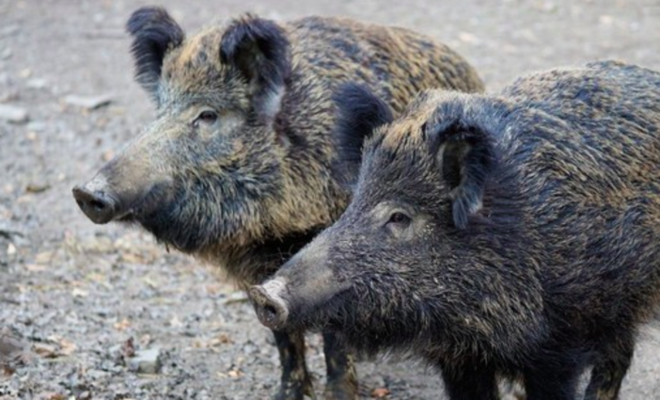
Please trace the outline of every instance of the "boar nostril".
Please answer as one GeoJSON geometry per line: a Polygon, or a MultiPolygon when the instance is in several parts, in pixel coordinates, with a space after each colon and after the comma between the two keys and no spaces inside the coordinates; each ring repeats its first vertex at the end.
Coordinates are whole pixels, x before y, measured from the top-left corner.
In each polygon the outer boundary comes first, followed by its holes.
{"type": "Polygon", "coordinates": [[[100,224],[109,222],[113,219],[117,212],[116,202],[109,195],[102,191],[96,190],[92,191],[84,187],[75,186],[72,192],[77,204],[87,217],[95,223],[100,224]]]}
{"type": "Polygon", "coordinates": [[[268,320],[273,322],[277,320],[277,312],[276,308],[271,305],[265,305],[264,308],[264,315],[268,320]]]}
{"type": "Polygon", "coordinates": [[[97,212],[101,212],[105,210],[107,208],[107,204],[97,200],[92,200],[89,205],[96,209],[97,212]]]}

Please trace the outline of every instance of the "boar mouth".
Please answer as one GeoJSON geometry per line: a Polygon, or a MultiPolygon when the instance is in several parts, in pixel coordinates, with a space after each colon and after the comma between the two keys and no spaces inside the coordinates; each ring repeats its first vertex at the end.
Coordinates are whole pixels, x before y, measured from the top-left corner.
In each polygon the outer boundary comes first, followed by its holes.
{"type": "Polygon", "coordinates": [[[135,215],[132,209],[128,210],[122,214],[119,214],[116,218],[115,216],[115,221],[120,222],[130,223],[135,221],[135,215]]]}
{"type": "Polygon", "coordinates": [[[304,306],[301,310],[298,318],[302,321],[308,321],[307,324],[312,329],[320,330],[329,328],[341,330],[346,323],[346,316],[348,315],[345,309],[346,305],[350,304],[354,295],[354,291],[350,288],[346,288],[339,291],[328,298],[318,303],[308,306],[304,306]]]}
{"type": "Polygon", "coordinates": [[[165,183],[156,183],[146,190],[144,194],[136,198],[130,203],[116,214],[114,220],[120,222],[135,222],[144,218],[149,218],[156,214],[163,212],[174,199],[171,193],[169,184],[165,183]]]}

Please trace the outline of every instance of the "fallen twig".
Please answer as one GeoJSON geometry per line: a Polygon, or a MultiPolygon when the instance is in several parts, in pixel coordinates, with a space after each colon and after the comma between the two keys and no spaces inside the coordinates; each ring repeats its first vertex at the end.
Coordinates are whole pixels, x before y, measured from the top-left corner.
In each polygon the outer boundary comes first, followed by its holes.
{"type": "Polygon", "coordinates": [[[126,34],[121,31],[83,31],[82,34],[84,38],[91,39],[108,39],[113,40],[124,39],[127,37],[126,34]]]}

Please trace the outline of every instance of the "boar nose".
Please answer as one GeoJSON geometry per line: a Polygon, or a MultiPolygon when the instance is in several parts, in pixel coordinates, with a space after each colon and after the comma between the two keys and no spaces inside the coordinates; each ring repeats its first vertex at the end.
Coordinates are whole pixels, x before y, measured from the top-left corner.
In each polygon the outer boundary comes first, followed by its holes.
{"type": "Polygon", "coordinates": [[[282,299],[281,294],[284,290],[285,282],[277,278],[262,285],[254,286],[249,290],[249,295],[251,299],[259,320],[262,324],[271,329],[276,330],[281,329],[286,323],[289,312],[286,302],[282,299]]]}
{"type": "Polygon", "coordinates": [[[97,224],[104,224],[109,222],[114,218],[117,213],[117,202],[99,183],[99,179],[95,179],[90,182],[82,186],[75,186],[72,191],[75,199],[78,205],[87,217],[93,222],[97,224]]]}

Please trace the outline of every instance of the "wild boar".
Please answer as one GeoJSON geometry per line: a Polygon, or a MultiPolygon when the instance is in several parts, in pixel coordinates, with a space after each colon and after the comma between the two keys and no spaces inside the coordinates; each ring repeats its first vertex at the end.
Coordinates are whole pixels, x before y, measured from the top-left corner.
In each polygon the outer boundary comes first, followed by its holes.
{"type": "Polygon", "coordinates": [[[585,399],[615,400],[632,358],[638,327],[652,316],[660,300],[660,73],[616,62],[597,62],[578,68],[556,69],[523,77],[497,94],[487,95],[424,91],[398,119],[392,121],[385,103],[361,85],[346,85],[338,96],[344,118],[372,122],[346,131],[344,135],[366,137],[355,194],[345,213],[284,265],[270,280],[249,290],[261,322],[275,330],[321,329],[340,332],[350,347],[370,353],[400,350],[420,357],[440,369],[450,399],[498,399],[497,376],[522,381],[529,399],[576,399],[576,382],[586,367],[594,366],[585,399]],[[356,115],[354,104],[370,104],[371,115],[356,115]]]}
{"type": "MultiPolygon", "coordinates": [[[[121,222],[140,225],[166,245],[221,266],[243,288],[264,281],[321,229],[336,219],[347,205],[350,193],[339,184],[339,176],[351,173],[336,163],[339,144],[334,138],[335,106],[331,98],[334,88],[343,82],[357,80],[381,95],[394,112],[400,112],[417,91],[433,87],[462,91],[482,91],[483,85],[475,71],[464,59],[444,45],[407,30],[366,24],[347,19],[312,17],[281,23],[246,14],[225,25],[211,25],[188,39],[181,28],[162,8],[148,7],[137,10],[127,23],[132,39],[138,81],[155,101],[158,110],[155,120],[89,182],[72,190],[83,212],[95,223],[121,222]]],[[[279,399],[299,399],[313,391],[304,358],[304,339],[302,333],[274,332],[283,367],[279,399]]],[[[352,361],[331,333],[324,335],[328,375],[327,398],[355,398],[358,386],[352,361]]]]}

